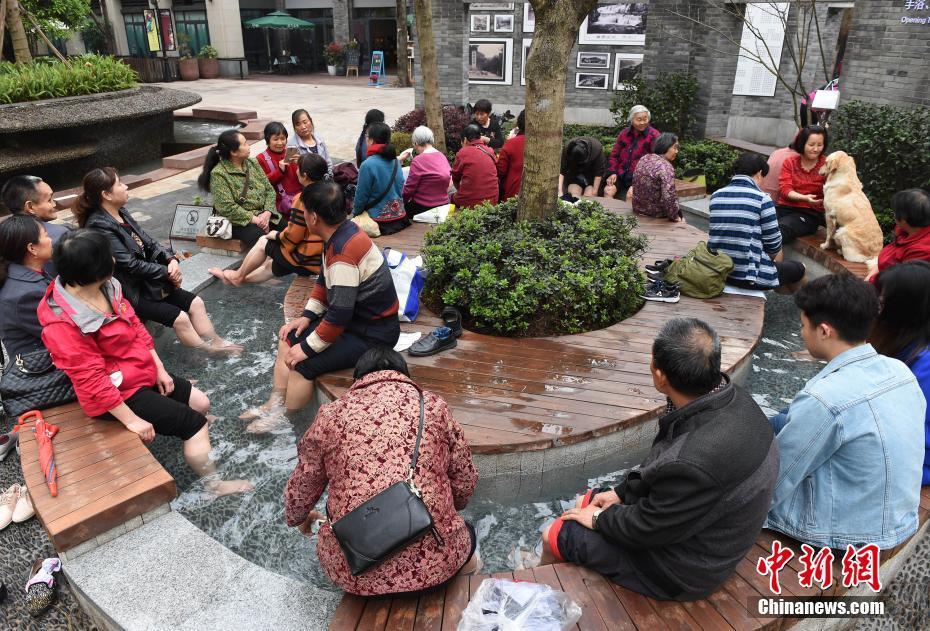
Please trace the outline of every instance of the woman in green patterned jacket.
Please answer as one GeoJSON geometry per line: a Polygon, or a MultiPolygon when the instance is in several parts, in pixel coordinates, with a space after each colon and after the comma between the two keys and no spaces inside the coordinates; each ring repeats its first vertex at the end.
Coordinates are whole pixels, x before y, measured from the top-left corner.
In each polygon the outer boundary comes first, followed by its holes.
{"type": "Polygon", "coordinates": [[[220,134],[217,144],[209,149],[198,183],[202,190],[209,191],[213,194],[215,213],[228,219],[232,225],[232,238],[239,239],[247,249],[251,248],[260,237],[272,230],[280,230],[282,218],[275,205],[275,191],[264,172],[255,159],[250,157],[250,149],[245,137],[236,130],[228,130],[220,134]]]}

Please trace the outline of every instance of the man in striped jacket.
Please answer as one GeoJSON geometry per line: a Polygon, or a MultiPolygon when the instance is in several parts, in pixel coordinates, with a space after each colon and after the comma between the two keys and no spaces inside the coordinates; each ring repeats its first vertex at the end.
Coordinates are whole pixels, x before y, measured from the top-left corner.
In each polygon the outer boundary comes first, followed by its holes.
{"type": "Polygon", "coordinates": [[[307,230],[324,240],[323,265],[302,316],[284,325],[280,331],[279,355],[284,353],[284,363],[290,371],[286,395],[286,409],[291,412],[303,408],[312,396],[313,380],[320,375],[352,367],[369,348],[378,345],[393,347],[399,338],[398,302],[389,268],[379,249],[363,231],[347,218],[342,194],[338,186],[330,182],[321,182],[305,189],[303,195],[307,230]]]}
{"type": "Polygon", "coordinates": [[[769,168],[765,159],[758,154],[744,153],[737,160],[734,166],[735,174],[729,184],[711,195],[708,247],[726,254],[734,261],[734,268],[727,280],[728,284],[747,289],[765,290],[785,287],[792,292],[802,281],[805,274],[805,267],[798,261],[783,261],[782,239],[773,202],[769,195],[761,190],[761,183],[769,168]]]}

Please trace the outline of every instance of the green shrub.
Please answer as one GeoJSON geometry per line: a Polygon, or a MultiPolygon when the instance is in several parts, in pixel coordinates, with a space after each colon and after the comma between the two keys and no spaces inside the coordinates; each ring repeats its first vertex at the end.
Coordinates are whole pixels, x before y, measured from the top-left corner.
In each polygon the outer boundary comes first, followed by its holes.
{"type": "Polygon", "coordinates": [[[218,58],[219,53],[217,49],[209,44],[203,46],[197,56],[200,58],[209,59],[213,59],[218,58]]]}
{"type": "Polygon", "coordinates": [[[656,80],[649,82],[639,76],[626,83],[627,89],[615,91],[610,109],[619,127],[627,126],[630,108],[640,103],[650,110],[652,125],[662,131],[671,131],[683,139],[691,136],[695,126],[694,112],[699,85],[695,76],[687,73],[674,72],[660,74],[656,80]]]}
{"type": "Polygon", "coordinates": [[[674,163],[676,171],[676,177],[680,179],[685,171],[691,169],[699,169],[705,174],[707,191],[712,192],[728,184],[733,174],[733,165],[740,152],[724,144],[709,140],[700,141],[683,141],[679,143],[680,151],[674,163]]]}
{"type": "Polygon", "coordinates": [[[99,93],[128,89],[136,85],[138,77],[134,70],[113,57],[93,55],[84,55],[70,59],[70,66],[58,61],[23,64],[0,63],[0,102],[5,104],[99,93]]]}
{"type": "MultiPolygon", "coordinates": [[[[465,113],[464,109],[450,105],[444,105],[442,111],[446,150],[454,155],[462,145],[462,130],[470,123],[470,117],[465,113]]],[[[417,126],[426,125],[425,109],[420,108],[411,111],[397,118],[392,128],[395,131],[412,133],[417,126]]]]}
{"type": "Polygon", "coordinates": [[[856,160],[858,175],[888,240],[894,229],[890,210],[882,217],[883,210],[888,208],[891,196],[899,190],[930,185],[930,108],[922,107],[906,108],[852,101],[841,106],[835,114],[830,130],[830,148],[845,151],[856,160]]]}
{"type": "Polygon", "coordinates": [[[427,233],[424,251],[426,269],[430,270],[423,295],[426,304],[437,310],[443,305],[453,305],[461,310],[468,326],[478,330],[513,336],[531,336],[574,333],[605,327],[632,315],[642,305],[643,278],[636,264],[648,244],[646,237],[632,232],[636,225],[635,218],[614,216],[594,201],[584,200],[576,206],[561,202],[556,213],[542,221],[515,222],[517,199],[512,199],[496,206],[485,205],[453,214],[448,221],[427,233]]]}

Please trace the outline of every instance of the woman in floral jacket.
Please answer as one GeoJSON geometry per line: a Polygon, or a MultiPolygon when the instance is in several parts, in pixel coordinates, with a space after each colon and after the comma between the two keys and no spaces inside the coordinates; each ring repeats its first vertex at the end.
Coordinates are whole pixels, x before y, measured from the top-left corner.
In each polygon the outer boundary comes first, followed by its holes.
{"type": "Polygon", "coordinates": [[[313,508],[327,487],[326,513],[331,521],[336,521],[366,501],[407,476],[417,433],[421,391],[425,399],[425,422],[414,480],[433,519],[439,535],[427,534],[364,573],[353,577],[329,524],[320,528],[317,552],[321,565],[331,580],[348,593],[367,596],[414,592],[438,586],[462,571],[475,571],[477,564],[475,553],[476,540],[473,528],[456,513],[467,505],[478,479],[461,426],[453,419],[446,403],[437,395],[424,391],[410,379],[404,358],[389,348],[374,348],[363,355],[356,366],[353,386],[335,402],[322,406],[315,420],[298,445],[298,463],[285,489],[285,515],[287,524],[309,535],[311,523],[321,517],[313,508]]]}

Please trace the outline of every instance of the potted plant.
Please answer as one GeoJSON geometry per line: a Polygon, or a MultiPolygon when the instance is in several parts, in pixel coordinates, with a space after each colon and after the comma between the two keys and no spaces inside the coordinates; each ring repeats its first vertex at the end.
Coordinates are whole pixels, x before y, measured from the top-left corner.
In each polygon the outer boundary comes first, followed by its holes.
{"type": "Polygon", "coordinates": [[[190,44],[190,36],[185,33],[179,33],[177,36],[179,56],[179,72],[182,80],[187,81],[191,81],[199,79],[200,75],[197,59],[193,57],[193,53],[190,44]]]}
{"type": "Polygon", "coordinates": [[[337,74],[337,67],[345,62],[345,50],[343,44],[337,41],[328,43],[324,50],[324,56],[327,66],[328,73],[333,76],[337,74]]]}
{"type": "Polygon", "coordinates": [[[210,45],[205,45],[198,54],[198,65],[200,77],[206,79],[212,79],[219,77],[219,70],[218,53],[217,49],[210,45]]]}
{"type": "Polygon", "coordinates": [[[360,59],[359,42],[353,38],[347,44],[345,48],[346,49],[345,56],[345,62],[346,66],[353,66],[358,67],[360,59]]]}

